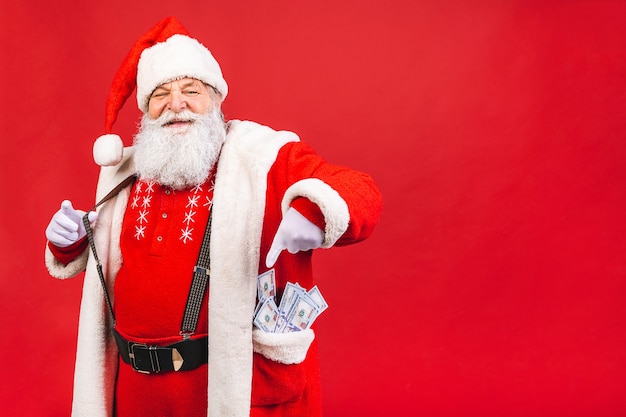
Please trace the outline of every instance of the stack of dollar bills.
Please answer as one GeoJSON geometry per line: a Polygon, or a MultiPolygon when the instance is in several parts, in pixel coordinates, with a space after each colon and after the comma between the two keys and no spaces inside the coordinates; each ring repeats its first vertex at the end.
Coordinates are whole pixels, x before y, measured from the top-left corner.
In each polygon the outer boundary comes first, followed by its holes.
{"type": "Polygon", "coordinates": [[[278,305],[276,299],[276,291],[275,270],[273,269],[258,276],[257,280],[258,302],[255,310],[253,322],[258,329],[271,333],[281,333],[305,330],[309,328],[315,320],[328,306],[316,285],[308,291],[296,283],[288,282],[278,305]]]}

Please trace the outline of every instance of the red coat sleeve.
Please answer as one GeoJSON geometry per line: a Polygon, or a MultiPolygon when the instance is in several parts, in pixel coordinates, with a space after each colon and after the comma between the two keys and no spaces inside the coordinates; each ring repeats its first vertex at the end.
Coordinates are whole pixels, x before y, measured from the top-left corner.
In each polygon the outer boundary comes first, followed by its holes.
{"type": "MultiPolygon", "coordinates": [[[[288,143],[280,150],[275,163],[270,172],[268,183],[276,188],[277,193],[284,193],[289,187],[305,179],[317,179],[335,191],[347,206],[349,214],[349,221],[346,230],[334,245],[344,245],[358,242],[370,236],[379,219],[382,208],[382,197],[378,188],[371,177],[364,173],[343,166],[330,164],[314,152],[310,146],[302,142],[288,143]]],[[[322,210],[309,202],[307,196],[303,195],[293,200],[292,206],[321,228],[329,221],[329,212],[322,210]]]]}
{"type": "Polygon", "coordinates": [[[51,252],[58,261],[65,265],[69,264],[69,263],[75,259],[84,252],[88,245],[87,237],[83,237],[82,239],[67,247],[62,248],[56,246],[49,242],[48,241],[48,246],[51,252]]]}

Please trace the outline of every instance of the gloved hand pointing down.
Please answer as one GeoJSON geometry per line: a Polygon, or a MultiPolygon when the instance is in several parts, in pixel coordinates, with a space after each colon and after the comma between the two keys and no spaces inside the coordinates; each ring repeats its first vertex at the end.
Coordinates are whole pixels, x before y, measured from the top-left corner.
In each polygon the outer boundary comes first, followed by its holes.
{"type": "Polygon", "coordinates": [[[325,232],[292,207],[285,214],[279,226],[269,251],[266,258],[266,267],[271,268],[275,263],[282,250],[286,249],[292,254],[301,251],[305,251],[318,248],[322,245],[325,232]]]}

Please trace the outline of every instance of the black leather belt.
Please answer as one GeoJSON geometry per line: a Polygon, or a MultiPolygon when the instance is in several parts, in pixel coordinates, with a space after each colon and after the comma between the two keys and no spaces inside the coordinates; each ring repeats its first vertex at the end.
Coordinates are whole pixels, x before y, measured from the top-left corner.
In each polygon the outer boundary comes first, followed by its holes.
{"type": "Polygon", "coordinates": [[[182,371],[194,369],[208,362],[208,337],[204,337],[199,339],[189,339],[166,346],[161,346],[149,345],[127,341],[113,328],[113,332],[120,355],[124,361],[132,366],[134,370],[143,373],[155,373],[173,371],[182,371]]]}

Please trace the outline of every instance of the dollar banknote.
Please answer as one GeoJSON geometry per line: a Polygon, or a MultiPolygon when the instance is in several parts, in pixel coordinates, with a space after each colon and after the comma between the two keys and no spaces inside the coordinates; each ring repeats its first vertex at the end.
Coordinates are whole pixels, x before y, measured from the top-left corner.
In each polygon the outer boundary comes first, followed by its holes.
{"type": "Polygon", "coordinates": [[[271,269],[257,277],[257,293],[259,301],[263,301],[268,298],[275,298],[276,294],[275,270],[271,269]]]}
{"type": "Polygon", "coordinates": [[[276,306],[276,281],[273,269],[262,274],[257,277],[257,288],[258,302],[254,312],[253,322],[256,327],[267,332],[280,333],[298,331],[308,329],[322,312],[327,309],[328,305],[317,286],[308,291],[297,283],[287,282],[279,304],[276,306]]]}
{"type": "Polygon", "coordinates": [[[254,323],[256,327],[266,332],[274,333],[275,331],[277,322],[279,317],[278,308],[274,302],[273,298],[267,298],[262,304],[254,318],[254,323]]]}
{"type": "Polygon", "coordinates": [[[296,294],[291,303],[287,312],[279,312],[281,315],[281,327],[276,331],[283,332],[298,331],[308,329],[320,313],[319,307],[305,292],[296,294]]]}

